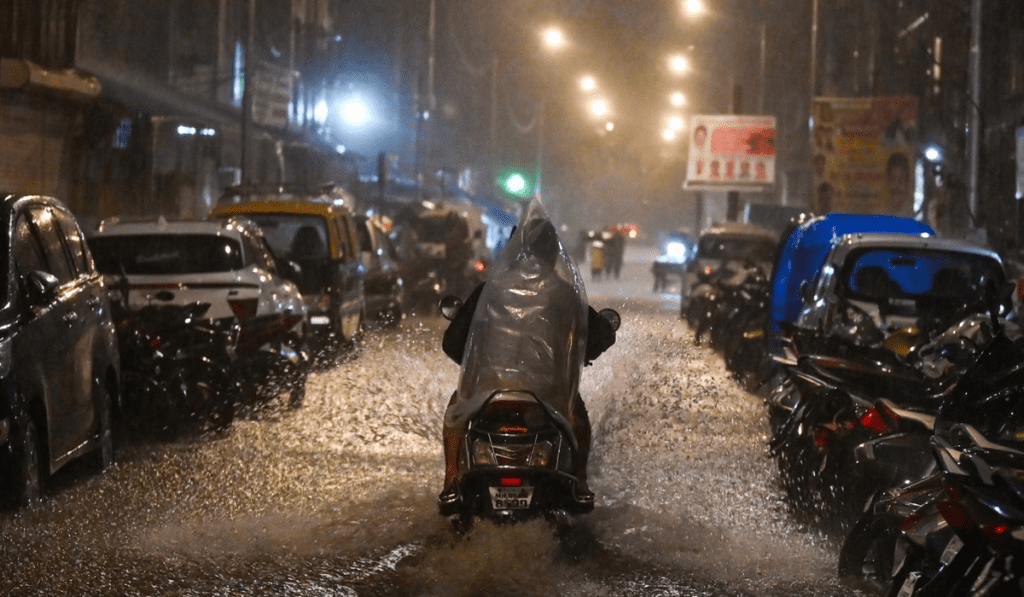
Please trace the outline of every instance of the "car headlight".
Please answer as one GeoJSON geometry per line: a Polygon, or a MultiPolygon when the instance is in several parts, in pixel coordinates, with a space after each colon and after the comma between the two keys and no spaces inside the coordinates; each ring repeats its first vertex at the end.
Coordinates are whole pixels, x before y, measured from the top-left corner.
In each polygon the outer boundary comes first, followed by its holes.
{"type": "Polygon", "coordinates": [[[473,465],[478,466],[495,465],[497,464],[490,442],[484,439],[478,439],[473,442],[472,449],[472,461],[473,465]]]}

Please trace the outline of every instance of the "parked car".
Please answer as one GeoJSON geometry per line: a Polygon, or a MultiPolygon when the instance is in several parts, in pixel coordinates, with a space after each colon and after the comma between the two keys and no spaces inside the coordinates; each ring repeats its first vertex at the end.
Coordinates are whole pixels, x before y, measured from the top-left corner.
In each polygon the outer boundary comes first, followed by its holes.
{"type": "Polygon", "coordinates": [[[364,269],[361,262],[358,237],[358,227],[349,206],[356,200],[336,186],[329,190],[282,187],[240,186],[229,188],[210,214],[210,219],[222,219],[234,216],[243,216],[252,220],[260,227],[275,255],[299,265],[289,274],[304,297],[308,312],[309,337],[317,351],[336,345],[353,343],[361,331],[365,311],[364,269]]]}
{"type": "Polygon", "coordinates": [[[766,275],[770,275],[772,266],[772,257],[775,253],[778,242],[777,235],[765,229],[748,224],[728,222],[716,224],[700,233],[698,238],[696,252],[688,263],[685,274],[682,278],[681,296],[685,300],[697,279],[699,272],[707,276],[728,261],[749,262],[762,268],[766,275]]]}
{"type": "Polygon", "coordinates": [[[99,470],[111,465],[114,455],[112,412],[119,406],[119,353],[104,278],[96,269],[80,227],[72,213],[56,199],[37,195],[0,194],[0,217],[3,227],[3,299],[0,304],[0,490],[9,504],[20,508],[41,499],[47,477],[74,459],[88,455],[99,470]]]}
{"type": "Polygon", "coordinates": [[[137,311],[151,305],[187,305],[197,303],[210,304],[202,317],[213,322],[236,317],[239,325],[235,349],[241,361],[240,375],[254,383],[253,391],[286,378],[294,386],[302,383],[307,313],[307,307],[297,285],[284,276],[295,267],[277,259],[256,225],[240,216],[216,221],[168,221],[163,219],[129,222],[110,220],[101,223],[88,240],[98,268],[105,276],[125,278],[123,302],[128,310],[137,311]]]}
{"type": "Polygon", "coordinates": [[[905,217],[870,214],[831,214],[794,220],[779,242],[770,276],[770,299],[767,335],[769,348],[774,356],[782,355],[782,329],[796,320],[802,309],[801,286],[816,276],[835,242],[844,235],[856,233],[897,233],[924,236],[934,236],[935,232],[926,223],[905,217]]]}
{"type": "MultiPolygon", "coordinates": [[[[850,343],[859,347],[879,346],[894,333],[901,332],[898,350],[902,352],[943,332],[966,316],[972,309],[984,313],[989,306],[984,303],[987,284],[1002,289],[1007,283],[1001,259],[994,251],[955,240],[904,234],[865,233],[845,235],[833,247],[814,281],[803,286],[802,297],[805,307],[794,324],[794,330],[811,335],[845,335],[850,343]]],[[[1007,304],[1001,307],[1004,318],[1012,311],[1012,304],[1007,292],[1007,304]]]]}
{"type": "Polygon", "coordinates": [[[436,313],[439,298],[448,294],[465,297],[485,278],[490,255],[484,242],[482,229],[473,226],[468,215],[455,205],[424,202],[410,205],[397,215],[393,233],[401,260],[402,276],[406,286],[407,300],[412,309],[422,308],[429,313],[436,313]]]}
{"type": "Polygon", "coordinates": [[[398,258],[388,232],[389,226],[382,217],[359,214],[356,217],[362,263],[365,271],[364,291],[367,317],[380,322],[393,325],[401,321],[404,310],[404,281],[401,276],[398,258]]]}

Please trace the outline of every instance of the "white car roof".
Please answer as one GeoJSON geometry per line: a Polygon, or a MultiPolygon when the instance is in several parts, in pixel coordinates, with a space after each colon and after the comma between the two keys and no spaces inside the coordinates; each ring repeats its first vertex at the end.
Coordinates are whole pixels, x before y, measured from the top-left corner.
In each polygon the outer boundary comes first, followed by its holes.
{"type": "Polygon", "coordinates": [[[126,236],[159,234],[165,235],[206,234],[220,236],[239,236],[241,228],[247,228],[255,234],[260,234],[257,226],[247,220],[236,218],[225,220],[167,220],[160,218],[156,220],[130,221],[109,220],[101,222],[92,236],[126,236]]]}
{"type": "Polygon", "coordinates": [[[990,249],[961,240],[931,236],[924,236],[902,233],[855,233],[842,236],[833,248],[834,251],[838,249],[844,252],[856,247],[885,247],[919,249],[926,249],[967,252],[987,256],[1002,262],[999,254],[990,249]]]}

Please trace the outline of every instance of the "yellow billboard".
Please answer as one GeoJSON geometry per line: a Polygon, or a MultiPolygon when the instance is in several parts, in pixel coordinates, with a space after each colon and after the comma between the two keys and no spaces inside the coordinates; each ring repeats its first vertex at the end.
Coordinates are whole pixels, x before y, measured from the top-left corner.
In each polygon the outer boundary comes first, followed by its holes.
{"type": "Polygon", "coordinates": [[[912,216],[918,106],[915,96],[893,96],[860,98],[815,98],[812,111],[813,117],[813,188],[812,209],[817,213],[873,213],[912,216]]]}

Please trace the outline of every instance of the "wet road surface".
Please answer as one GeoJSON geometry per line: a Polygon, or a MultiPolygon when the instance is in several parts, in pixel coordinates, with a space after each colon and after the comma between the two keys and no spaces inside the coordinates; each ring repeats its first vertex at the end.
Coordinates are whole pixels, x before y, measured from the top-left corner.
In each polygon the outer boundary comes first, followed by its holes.
{"type": "Polygon", "coordinates": [[[286,595],[290,596],[463,595],[677,596],[718,595],[873,595],[835,579],[838,534],[790,512],[781,497],[775,466],[766,453],[761,399],[736,387],[719,358],[691,342],[688,328],[678,319],[678,295],[650,293],[649,260],[635,254],[618,281],[587,282],[594,308],[615,307],[624,317],[617,344],[584,372],[582,389],[595,430],[590,482],[598,497],[595,512],[581,517],[562,537],[543,520],[501,529],[481,522],[460,538],[435,510],[442,474],[440,419],[459,371],[438,348],[444,320],[431,317],[408,318],[400,328],[370,333],[350,357],[309,377],[305,404],[295,411],[273,403],[245,415],[226,434],[189,436],[170,443],[134,442],[122,447],[116,467],[101,476],[61,473],[45,503],[20,513],[0,513],[0,595],[286,595]]]}

